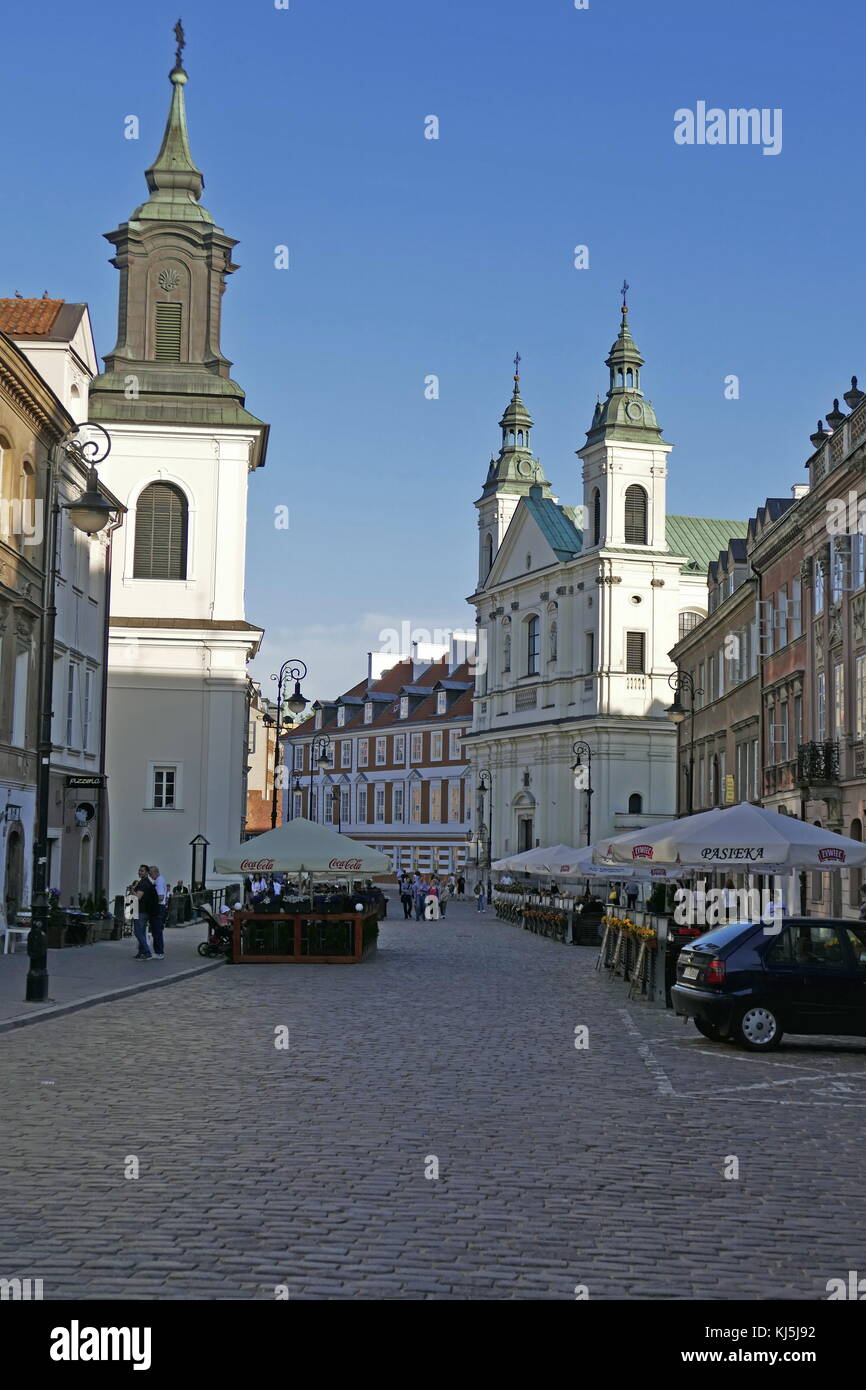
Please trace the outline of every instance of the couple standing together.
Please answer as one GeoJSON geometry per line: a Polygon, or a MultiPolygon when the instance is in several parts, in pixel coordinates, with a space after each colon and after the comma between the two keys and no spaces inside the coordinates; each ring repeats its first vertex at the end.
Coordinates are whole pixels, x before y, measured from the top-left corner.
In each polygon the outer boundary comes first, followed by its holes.
{"type": "Polygon", "coordinates": [[[139,950],[134,958],[138,960],[164,959],[164,941],[163,936],[168,897],[168,886],[165,878],[160,872],[158,866],[139,865],[139,880],[128,890],[137,903],[137,915],[133,920],[134,930],[139,950]],[[147,937],[148,928],[152,936],[153,952],[149,947],[147,937]]]}

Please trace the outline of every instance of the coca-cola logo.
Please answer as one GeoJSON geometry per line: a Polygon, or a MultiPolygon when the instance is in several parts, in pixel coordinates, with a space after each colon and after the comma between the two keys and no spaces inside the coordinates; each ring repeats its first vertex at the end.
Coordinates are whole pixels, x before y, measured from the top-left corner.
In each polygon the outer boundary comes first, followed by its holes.
{"type": "Polygon", "coordinates": [[[274,867],[274,861],[271,859],[263,859],[259,860],[247,860],[241,861],[240,870],[245,872],[256,871],[272,871],[274,867]]]}
{"type": "Polygon", "coordinates": [[[823,848],[818,850],[818,858],[819,862],[837,862],[843,864],[846,862],[846,850],[837,848],[823,848]]]}
{"type": "Polygon", "coordinates": [[[341,869],[359,871],[363,865],[361,859],[341,860],[334,859],[329,862],[329,868],[334,869],[341,869]]]}
{"type": "Polygon", "coordinates": [[[638,845],[633,847],[632,854],[633,859],[652,859],[654,851],[652,845],[638,845]]]}

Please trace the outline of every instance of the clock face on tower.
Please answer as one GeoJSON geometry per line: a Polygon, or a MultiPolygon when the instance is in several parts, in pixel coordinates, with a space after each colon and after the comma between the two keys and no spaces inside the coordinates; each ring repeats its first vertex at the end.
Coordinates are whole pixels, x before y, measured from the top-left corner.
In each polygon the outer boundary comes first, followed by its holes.
{"type": "Polygon", "coordinates": [[[637,402],[630,402],[626,407],[626,412],[630,420],[634,422],[640,422],[643,418],[643,408],[641,404],[637,402]]]}
{"type": "Polygon", "coordinates": [[[518,462],[517,466],[517,470],[522,477],[534,477],[535,469],[534,463],[530,460],[524,459],[518,462]]]}

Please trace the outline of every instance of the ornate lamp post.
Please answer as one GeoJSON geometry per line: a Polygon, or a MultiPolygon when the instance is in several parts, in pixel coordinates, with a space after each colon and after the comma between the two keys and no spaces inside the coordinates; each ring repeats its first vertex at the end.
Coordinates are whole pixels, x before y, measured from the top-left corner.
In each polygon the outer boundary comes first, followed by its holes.
{"type": "Polygon", "coordinates": [[[308,813],[308,818],[312,820],[312,800],[314,769],[324,771],[330,764],[330,754],[331,738],[326,734],[320,734],[313,739],[310,750],[310,783],[308,813]]]}
{"type": "Polygon", "coordinates": [[[590,745],[585,741],[578,741],[573,744],[573,753],[575,757],[573,768],[575,790],[585,790],[587,794],[587,818],[586,841],[588,847],[591,843],[591,799],[593,792],[591,781],[591,771],[592,751],[590,745]]]}
{"type": "Polygon", "coordinates": [[[492,836],[493,832],[492,777],[491,770],[485,768],[479,771],[478,777],[479,787],[479,835],[483,841],[484,831],[484,799],[486,794],[488,798],[488,805],[487,856],[487,896],[489,901],[491,894],[492,836]]]}
{"type": "MultiPolygon", "coordinates": [[[[694,804],[694,732],[695,698],[703,694],[702,689],[695,687],[694,680],[690,673],[685,671],[678,671],[668,676],[668,683],[675,693],[674,703],[666,710],[667,718],[677,726],[677,763],[679,767],[679,726],[690,716],[690,737],[688,771],[687,815],[692,815],[694,804]],[[680,691],[685,691],[689,697],[689,709],[684,708],[680,700],[680,691]]],[[[678,777],[677,798],[678,815],[680,803],[679,781],[678,777]]]]}
{"type": "MultiPolygon", "coordinates": [[[[277,821],[279,776],[278,775],[281,753],[281,733],[291,727],[294,719],[284,715],[284,705],[290,711],[292,716],[299,714],[305,709],[307,702],[300,689],[300,680],[307,677],[307,666],[298,659],[289,659],[283,663],[278,673],[272,674],[270,679],[277,682],[276,722],[272,799],[271,822],[272,829],[276,827],[277,821]],[[294,691],[283,702],[283,686],[289,680],[294,680],[294,691]]],[[[263,722],[268,723],[268,716],[263,722]]]]}
{"type": "Polygon", "coordinates": [[[57,538],[61,512],[65,510],[76,528],[89,535],[102,531],[117,510],[100,492],[96,465],[106,459],[111,449],[111,438],[102,426],[93,422],[82,422],[49,453],[45,505],[47,522],[44,539],[39,688],[39,722],[37,786],[31,921],[27,945],[29,961],[25,999],[29,1002],[44,1002],[48,997],[47,950],[45,932],[48,911],[47,884],[48,829],[52,741],[53,683],[56,614],[55,598],[57,538]],[[88,470],[85,491],[74,501],[61,505],[58,494],[60,452],[88,470]],[[104,437],[104,443],[90,439],[79,443],[74,437],[84,429],[98,430],[104,437]]]}

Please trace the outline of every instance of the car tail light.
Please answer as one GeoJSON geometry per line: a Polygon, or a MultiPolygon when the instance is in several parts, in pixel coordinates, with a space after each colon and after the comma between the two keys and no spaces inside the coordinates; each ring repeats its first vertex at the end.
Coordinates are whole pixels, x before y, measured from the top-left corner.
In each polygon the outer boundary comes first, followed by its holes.
{"type": "Polygon", "coordinates": [[[708,984],[721,984],[725,982],[726,976],[726,969],[724,961],[718,958],[715,958],[707,965],[704,977],[704,982],[708,984]]]}

